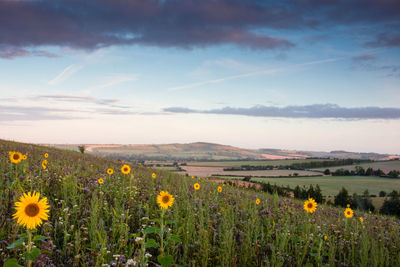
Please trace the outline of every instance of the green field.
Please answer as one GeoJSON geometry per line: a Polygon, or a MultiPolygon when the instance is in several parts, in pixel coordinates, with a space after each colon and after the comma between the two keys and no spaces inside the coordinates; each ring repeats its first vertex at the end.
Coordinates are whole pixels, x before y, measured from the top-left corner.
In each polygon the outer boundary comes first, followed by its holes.
{"type": "Polygon", "coordinates": [[[360,166],[366,169],[370,167],[374,169],[380,169],[387,173],[392,170],[395,170],[400,171],[400,160],[392,160],[388,161],[381,161],[377,162],[365,163],[353,165],[349,165],[333,167],[329,167],[314,169],[317,170],[323,171],[328,168],[332,172],[336,170],[341,168],[349,170],[355,170],[355,166],[360,166]]]}
{"type": "Polygon", "coordinates": [[[314,185],[318,184],[321,188],[323,195],[328,196],[336,195],[343,186],[351,193],[362,194],[367,188],[370,194],[374,194],[378,195],[381,190],[385,191],[388,193],[394,190],[400,190],[400,179],[395,179],[378,177],[362,176],[319,176],[317,177],[306,177],[284,178],[252,178],[251,181],[275,184],[281,186],[285,186],[289,185],[293,190],[297,185],[301,186],[305,185],[307,188],[310,184],[314,185]]]}
{"type": "Polygon", "coordinates": [[[276,166],[283,165],[281,166],[290,165],[294,163],[299,163],[317,161],[317,162],[322,161],[330,161],[333,159],[288,159],[286,160],[261,160],[253,161],[255,160],[243,161],[188,161],[186,162],[188,166],[192,166],[213,167],[221,167],[225,168],[232,167],[239,167],[243,165],[260,166],[270,166],[268,165],[276,166]]]}

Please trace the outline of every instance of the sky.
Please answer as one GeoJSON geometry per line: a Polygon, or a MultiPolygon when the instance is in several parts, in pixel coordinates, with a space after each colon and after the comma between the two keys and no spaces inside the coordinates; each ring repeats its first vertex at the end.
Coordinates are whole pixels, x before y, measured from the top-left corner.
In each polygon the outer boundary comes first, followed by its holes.
{"type": "Polygon", "coordinates": [[[48,1],[0,0],[0,138],[33,143],[161,144],[169,143],[209,142],[248,148],[269,148],[326,151],[338,150],[400,154],[400,2],[396,0],[283,0],[276,1],[210,0],[145,0],[54,0],[48,1]]]}

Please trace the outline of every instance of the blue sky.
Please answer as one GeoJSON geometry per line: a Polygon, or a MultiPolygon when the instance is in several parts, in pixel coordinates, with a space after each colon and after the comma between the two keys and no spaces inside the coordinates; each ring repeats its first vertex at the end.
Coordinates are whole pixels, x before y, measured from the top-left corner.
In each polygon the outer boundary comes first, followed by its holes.
{"type": "Polygon", "coordinates": [[[319,1],[305,0],[261,2],[255,1],[100,1],[0,1],[0,84],[0,138],[41,143],[159,143],[204,141],[253,148],[273,148],[315,150],[338,150],[390,153],[400,153],[400,30],[400,5],[395,1],[319,1]]]}

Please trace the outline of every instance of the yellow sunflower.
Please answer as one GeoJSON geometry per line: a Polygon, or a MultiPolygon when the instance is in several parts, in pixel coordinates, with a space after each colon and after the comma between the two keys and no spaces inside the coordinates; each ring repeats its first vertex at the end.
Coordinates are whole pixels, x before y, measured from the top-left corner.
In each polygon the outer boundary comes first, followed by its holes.
{"type": "Polygon", "coordinates": [[[107,171],[108,174],[111,175],[112,175],[114,171],[112,170],[114,169],[108,168],[107,171]]]}
{"type": "Polygon", "coordinates": [[[218,192],[222,192],[222,187],[220,186],[218,186],[218,190],[217,188],[218,192]]]}
{"type": "Polygon", "coordinates": [[[346,208],[344,212],[346,218],[352,218],[354,213],[352,209],[350,208],[346,208]]]}
{"type": "Polygon", "coordinates": [[[159,195],[157,197],[157,202],[161,208],[166,209],[167,209],[173,205],[174,201],[174,197],[166,191],[161,191],[159,195]]]}
{"type": "Polygon", "coordinates": [[[152,173],[152,177],[154,180],[157,176],[155,173],[152,173]]]}
{"type": "Polygon", "coordinates": [[[197,190],[201,189],[200,188],[200,184],[199,183],[195,183],[194,185],[194,189],[197,190]]]}
{"type": "Polygon", "coordinates": [[[101,178],[99,178],[98,181],[99,184],[103,184],[104,182],[105,181],[101,178]]]}
{"type": "Polygon", "coordinates": [[[257,198],[255,202],[258,206],[260,203],[260,199],[257,198]]]}
{"type": "Polygon", "coordinates": [[[317,204],[313,198],[309,198],[309,199],[305,201],[304,206],[304,211],[305,209],[308,213],[312,213],[316,211],[317,205],[317,204]]]}
{"type": "Polygon", "coordinates": [[[22,160],[22,154],[19,152],[11,152],[10,154],[9,152],[11,162],[17,164],[21,162],[22,160]]]}
{"type": "Polygon", "coordinates": [[[48,162],[47,160],[43,160],[42,163],[42,168],[45,169],[48,167],[46,166],[48,162]]]}
{"type": "Polygon", "coordinates": [[[328,236],[326,234],[324,237],[325,242],[328,238],[328,236]]]}
{"type": "Polygon", "coordinates": [[[22,160],[26,160],[27,159],[27,155],[23,155],[22,158],[22,160]]]}
{"type": "Polygon", "coordinates": [[[125,165],[122,166],[121,171],[123,174],[129,174],[131,170],[130,166],[129,166],[125,164],[125,165]]]}
{"type": "Polygon", "coordinates": [[[191,176],[192,179],[194,179],[194,176],[191,176]]]}
{"type": "Polygon", "coordinates": [[[364,223],[362,222],[364,221],[362,217],[359,217],[359,218],[360,223],[364,223]]]}
{"type": "Polygon", "coordinates": [[[45,158],[48,158],[49,156],[48,152],[47,154],[46,152],[44,155],[45,158]]]}
{"type": "Polygon", "coordinates": [[[49,215],[48,214],[50,206],[48,205],[47,198],[42,198],[39,202],[40,193],[34,192],[28,192],[27,194],[25,193],[19,198],[19,202],[16,202],[15,205],[16,212],[13,216],[13,219],[17,219],[17,223],[22,226],[26,227],[28,229],[34,229],[42,224],[42,220],[48,220],[49,215]]]}
{"type": "Polygon", "coordinates": [[[347,208],[350,208],[350,204],[347,204],[347,208]]]}

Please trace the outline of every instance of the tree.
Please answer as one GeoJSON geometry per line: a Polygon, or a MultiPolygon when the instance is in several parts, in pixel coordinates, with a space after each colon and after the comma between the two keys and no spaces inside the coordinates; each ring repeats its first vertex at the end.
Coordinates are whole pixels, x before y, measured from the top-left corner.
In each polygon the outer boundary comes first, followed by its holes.
{"type": "Polygon", "coordinates": [[[398,217],[400,217],[400,201],[399,192],[395,191],[394,191],[389,194],[391,197],[390,199],[386,199],[383,204],[382,208],[380,209],[380,213],[390,215],[394,215],[398,217]]]}
{"type": "Polygon", "coordinates": [[[365,175],[365,171],[363,167],[359,166],[357,166],[355,167],[356,173],[357,175],[361,175],[361,176],[365,175]]]}
{"type": "Polygon", "coordinates": [[[331,173],[329,169],[326,169],[324,172],[325,175],[330,175],[331,173]]]}
{"type": "Polygon", "coordinates": [[[338,194],[338,195],[335,196],[334,200],[334,204],[335,206],[339,206],[346,207],[347,204],[350,204],[351,200],[347,190],[343,187],[342,188],[338,194]]]}
{"type": "Polygon", "coordinates": [[[368,167],[365,173],[366,176],[372,176],[373,174],[373,170],[370,166],[369,169],[368,167]]]}
{"type": "Polygon", "coordinates": [[[386,196],[386,192],[384,191],[380,191],[379,193],[379,197],[385,197],[386,196]]]}
{"type": "Polygon", "coordinates": [[[80,145],[82,146],[78,146],[79,151],[83,154],[84,153],[86,148],[85,147],[84,145],[80,145]]]}

